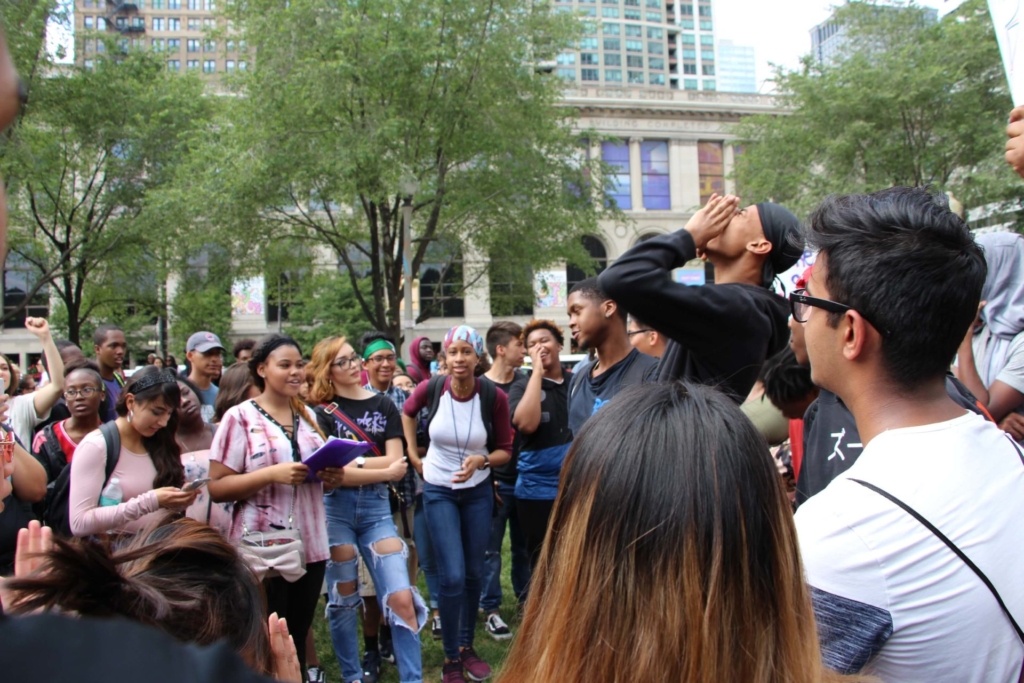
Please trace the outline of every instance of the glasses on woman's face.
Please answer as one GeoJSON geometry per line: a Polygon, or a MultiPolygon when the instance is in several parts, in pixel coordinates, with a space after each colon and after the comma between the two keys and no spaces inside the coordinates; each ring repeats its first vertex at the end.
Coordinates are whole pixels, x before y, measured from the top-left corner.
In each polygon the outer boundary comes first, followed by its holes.
{"type": "Polygon", "coordinates": [[[76,398],[80,395],[85,398],[89,398],[94,394],[100,391],[97,387],[85,387],[81,389],[68,389],[63,394],[64,398],[68,400],[72,400],[76,398]]]}
{"type": "Polygon", "coordinates": [[[389,354],[385,355],[377,355],[371,356],[368,360],[369,363],[376,365],[387,363],[394,363],[397,359],[394,354],[389,354]]]}
{"type": "Polygon", "coordinates": [[[351,356],[338,359],[331,364],[332,367],[336,367],[340,369],[344,369],[353,365],[357,365],[360,361],[360,357],[355,355],[351,356]]]}

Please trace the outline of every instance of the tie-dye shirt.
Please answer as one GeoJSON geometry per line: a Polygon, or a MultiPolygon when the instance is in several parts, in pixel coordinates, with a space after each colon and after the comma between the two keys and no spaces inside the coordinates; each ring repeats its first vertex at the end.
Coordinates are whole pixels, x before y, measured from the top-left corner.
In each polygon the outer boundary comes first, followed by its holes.
{"type": "MultiPolygon", "coordinates": [[[[210,460],[219,462],[237,473],[249,473],[273,465],[293,462],[291,440],[279,426],[262,415],[251,400],[228,410],[219,426],[211,446],[210,460]]],[[[265,487],[249,498],[235,503],[229,537],[239,539],[245,531],[273,531],[287,528],[293,496],[293,486],[275,483],[265,487]]],[[[294,526],[301,530],[307,562],[328,560],[329,554],[322,483],[295,486],[294,526]]],[[[308,422],[300,417],[297,437],[301,458],[306,459],[323,444],[323,438],[309,425],[316,422],[315,413],[307,408],[308,422]]]]}

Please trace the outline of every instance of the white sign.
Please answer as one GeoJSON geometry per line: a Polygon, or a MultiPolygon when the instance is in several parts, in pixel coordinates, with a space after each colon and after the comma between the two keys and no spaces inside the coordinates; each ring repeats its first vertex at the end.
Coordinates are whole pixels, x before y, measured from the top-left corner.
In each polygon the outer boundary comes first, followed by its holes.
{"type": "Polygon", "coordinates": [[[988,3],[1014,105],[1024,104],[1024,52],[1022,42],[1022,0],[989,0],[988,3]]]}
{"type": "MultiPolygon", "coordinates": [[[[806,251],[804,253],[795,265],[783,273],[778,275],[778,279],[782,284],[782,295],[787,298],[789,294],[797,289],[797,281],[802,278],[806,269],[814,264],[816,257],[816,252],[806,251]]],[[[776,283],[776,292],[778,289],[778,284],[776,283]]]]}

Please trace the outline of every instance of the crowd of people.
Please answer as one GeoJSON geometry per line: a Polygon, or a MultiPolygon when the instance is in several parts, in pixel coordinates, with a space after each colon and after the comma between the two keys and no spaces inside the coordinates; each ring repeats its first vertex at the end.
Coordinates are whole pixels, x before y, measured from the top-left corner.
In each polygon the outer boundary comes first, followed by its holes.
{"type": "MultiPolygon", "coordinates": [[[[281,332],[227,346],[203,329],[187,337],[185,366],[155,355],[129,376],[123,370],[128,340],[115,324],[97,327],[91,354],[52,335],[45,319],[25,321],[42,346],[46,381],[22,383],[16,366],[0,356],[3,475],[0,485],[0,667],[14,681],[146,677],[153,681],[325,681],[311,629],[322,599],[343,683],[376,683],[384,662],[393,662],[403,683],[423,681],[421,633],[427,627],[444,650],[443,683],[488,680],[494,671],[475,649],[478,620],[494,640],[514,639],[499,680],[583,683],[635,680],[792,682],[853,681],[1024,681],[1024,531],[1024,236],[1014,233],[973,234],[944,197],[920,188],[897,187],[873,193],[826,198],[803,225],[792,212],[770,201],[740,209],[738,197],[713,195],[680,231],[640,243],[595,277],[574,284],[567,299],[568,333],[553,320],[500,321],[484,332],[459,324],[441,339],[413,338],[405,361],[397,340],[382,330],[351,340],[338,331],[308,349],[281,332]],[[343,466],[312,467],[313,457],[336,438],[360,443],[364,453],[343,466]],[[807,248],[817,257],[787,301],[772,288],[807,248]],[[714,264],[714,283],[687,287],[671,272],[699,256],[714,264]],[[523,614],[510,625],[499,611],[509,587],[523,614]],[[590,356],[572,368],[562,359],[570,342],[590,356]],[[502,547],[508,534],[511,584],[502,586],[502,547]]],[[[1024,176],[1024,107],[1013,112],[1006,160],[1024,176]]],[[[0,106],[13,71],[0,43],[0,106]]]]}

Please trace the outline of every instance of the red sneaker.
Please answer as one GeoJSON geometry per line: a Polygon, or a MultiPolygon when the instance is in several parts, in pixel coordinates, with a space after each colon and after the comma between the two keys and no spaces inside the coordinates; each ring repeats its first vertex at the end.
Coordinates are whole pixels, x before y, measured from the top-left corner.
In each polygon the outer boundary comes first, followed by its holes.
{"type": "Polygon", "coordinates": [[[462,666],[470,679],[474,681],[486,681],[492,674],[491,667],[477,655],[472,647],[468,647],[461,651],[461,660],[462,666]]]}
{"type": "Polygon", "coordinates": [[[442,674],[443,672],[442,683],[466,683],[462,669],[462,661],[453,661],[451,662],[447,662],[443,665],[442,674]]]}

